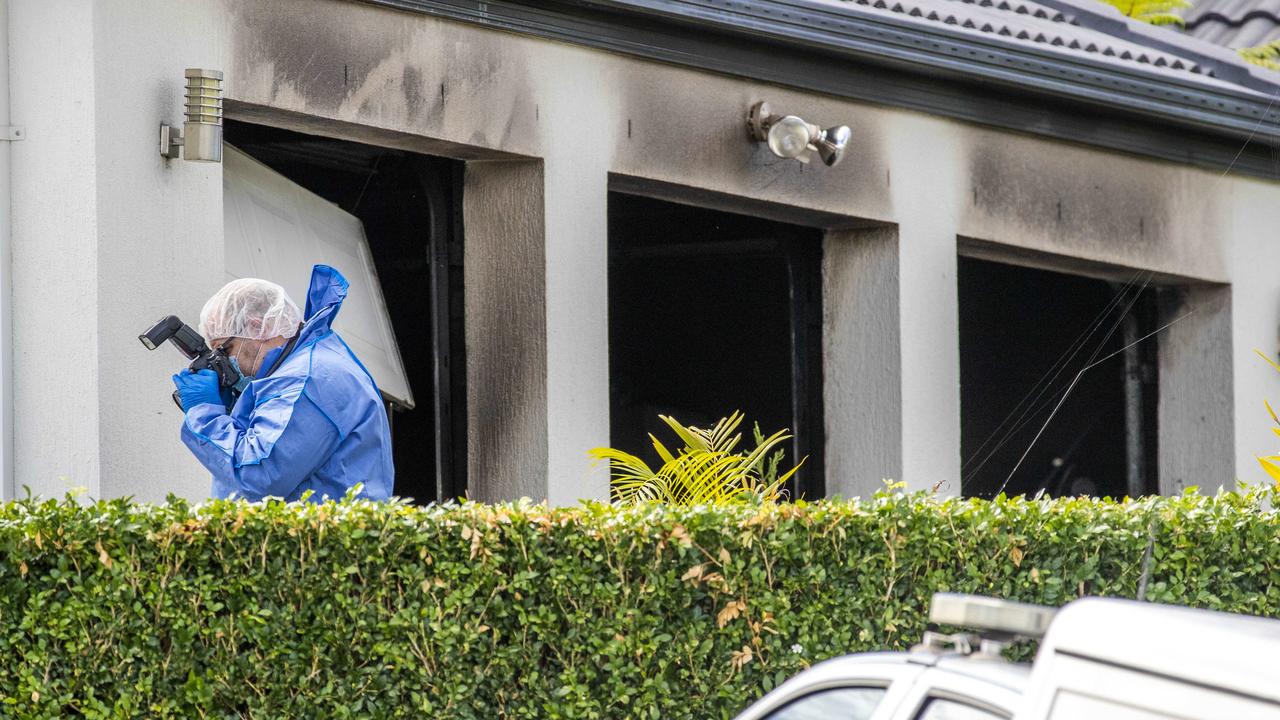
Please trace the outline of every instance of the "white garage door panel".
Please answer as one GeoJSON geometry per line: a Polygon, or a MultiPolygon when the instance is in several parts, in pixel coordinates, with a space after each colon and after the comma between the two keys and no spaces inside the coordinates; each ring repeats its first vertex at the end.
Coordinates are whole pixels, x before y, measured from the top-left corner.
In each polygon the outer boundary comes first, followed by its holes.
{"type": "MultiPolygon", "coordinates": [[[[241,189],[229,183],[224,183],[224,191],[225,237],[246,237],[251,234],[244,228],[243,214],[238,210],[243,201],[241,189]]],[[[245,242],[225,242],[225,265],[228,275],[235,277],[252,277],[257,275],[253,265],[253,250],[245,242]]]]}
{"type": "Polygon", "coordinates": [[[324,264],[337,268],[349,281],[350,289],[334,327],[364,364],[386,396],[409,408],[414,402],[377,279],[376,272],[360,220],[229,145],[224,145],[224,196],[226,273],[229,279],[257,276],[281,284],[300,307],[304,306],[313,264],[324,264]]]}

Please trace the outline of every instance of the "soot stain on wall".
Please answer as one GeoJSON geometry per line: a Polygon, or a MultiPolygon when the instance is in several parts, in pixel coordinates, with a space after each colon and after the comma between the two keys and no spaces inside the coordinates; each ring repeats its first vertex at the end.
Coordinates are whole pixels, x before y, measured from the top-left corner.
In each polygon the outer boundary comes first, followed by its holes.
{"type": "Polygon", "coordinates": [[[528,146],[535,130],[528,66],[517,45],[506,36],[469,29],[459,33],[448,32],[444,21],[351,3],[280,0],[269,4],[246,2],[235,6],[233,54],[236,63],[228,84],[236,81],[263,82],[263,68],[269,68],[271,86],[248,89],[250,103],[289,104],[300,98],[304,106],[286,108],[415,133],[453,136],[484,147],[528,146]]]}

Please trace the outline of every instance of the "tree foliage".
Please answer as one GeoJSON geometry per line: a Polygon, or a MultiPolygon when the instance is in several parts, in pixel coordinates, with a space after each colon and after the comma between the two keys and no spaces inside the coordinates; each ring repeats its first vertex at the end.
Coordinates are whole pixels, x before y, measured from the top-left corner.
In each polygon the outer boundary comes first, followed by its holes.
{"type": "Polygon", "coordinates": [[[1125,16],[1155,25],[1171,25],[1184,26],[1184,19],[1176,12],[1192,7],[1192,3],[1187,0],[1099,0],[1117,9],[1125,16]]]}
{"type": "Polygon", "coordinates": [[[1240,49],[1239,53],[1242,58],[1251,63],[1273,70],[1280,71],[1280,39],[1260,46],[1240,49]]]}

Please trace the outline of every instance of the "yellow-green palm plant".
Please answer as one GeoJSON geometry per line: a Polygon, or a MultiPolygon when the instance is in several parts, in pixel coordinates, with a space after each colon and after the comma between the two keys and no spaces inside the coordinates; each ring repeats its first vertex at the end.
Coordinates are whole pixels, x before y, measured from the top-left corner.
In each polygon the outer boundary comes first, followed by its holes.
{"type": "Polygon", "coordinates": [[[1100,0],[1116,8],[1125,16],[1155,25],[1184,25],[1184,19],[1174,11],[1191,8],[1193,4],[1187,0],[1100,0]]]}
{"type": "MultiPolygon", "coordinates": [[[[1258,456],[1262,468],[1280,485],[1280,454],[1264,457],[1258,456]]],[[[1272,429],[1275,434],[1280,435],[1280,417],[1268,402],[1264,399],[1264,404],[1275,425],[1272,429]]],[[[1261,351],[1255,350],[1257,354],[1265,360],[1280,373],[1280,364],[1278,364],[1261,351]]]]}
{"type": "Polygon", "coordinates": [[[683,425],[670,416],[659,416],[676,434],[684,444],[683,449],[674,454],[653,435],[649,436],[663,463],[657,472],[637,456],[612,448],[596,448],[587,453],[597,461],[609,461],[611,468],[611,498],[617,504],[630,504],[649,500],[681,505],[733,503],[755,498],[773,502],[781,498],[784,484],[799,468],[803,461],[779,478],[776,471],[780,457],[777,453],[770,459],[770,452],[791,436],[784,429],[764,438],[756,431],[756,447],[745,454],[735,451],[743,436],[736,431],[743,419],[741,412],[735,412],[707,430],[683,425]]]}

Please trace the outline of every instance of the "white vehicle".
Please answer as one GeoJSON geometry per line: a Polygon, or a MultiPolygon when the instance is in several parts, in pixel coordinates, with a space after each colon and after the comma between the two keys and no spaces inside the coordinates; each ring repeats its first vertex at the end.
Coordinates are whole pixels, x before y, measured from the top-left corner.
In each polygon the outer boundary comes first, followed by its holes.
{"type": "Polygon", "coordinates": [[[906,653],[864,653],[830,660],[794,677],[745,710],[736,720],[1181,720],[1223,718],[1234,720],[1280,720],[1280,673],[1274,661],[1280,657],[1280,621],[1114,599],[1088,598],[1069,603],[1062,611],[982,597],[937,594],[929,611],[932,623],[970,628],[978,632],[943,635],[929,631],[920,645],[906,653]],[[1009,642],[1021,638],[1043,638],[1034,664],[1005,662],[999,653],[1009,642]]]}

